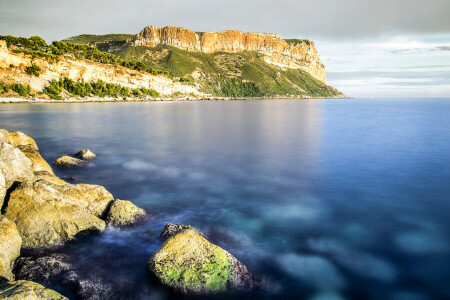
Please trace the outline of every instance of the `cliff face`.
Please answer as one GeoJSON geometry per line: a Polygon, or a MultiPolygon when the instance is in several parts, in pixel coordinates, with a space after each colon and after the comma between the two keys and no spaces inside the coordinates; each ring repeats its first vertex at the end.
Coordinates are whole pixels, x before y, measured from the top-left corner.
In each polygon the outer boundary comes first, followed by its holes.
{"type": "Polygon", "coordinates": [[[51,62],[43,58],[33,58],[29,55],[25,55],[22,53],[15,53],[6,48],[6,43],[0,40],[0,66],[3,70],[0,73],[0,81],[7,83],[17,82],[28,85],[35,90],[40,91],[47,86],[50,80],[67,77],[73,80],[83,80],[86,82],[95,82],[98,80],[102,80],[107,83],[119,84],[133,89],[142,87],[154,89],[162,95],[169,95],[178,92],[184,94],[202,94],[195,87],[181,84],[163,76],[157,76],[121,67],[93,62],[92,61],[75,59],[61,55],[58,62],[51,62]],[[33,64],[37,65],[42,69],[41,74],[37,77],[26,74],[25,69],[33,64]],[[10,65],[15,66],[10,69],[10,65]]]}
{"type": "Polygon", "coordinates": [[[274,34],[258,33],[244,33],[239,31],[231,30],[216,32],[197,33],[193,31],[179,27],[168,26],[163,28],[159,28],[154,26],[148,26],[137,35],[129,40],[128,43],[137,46],[143,46],[154,47],[161,44],[176,47],[188,51],[209,53],[222,52],[229,52],[234,53],[244,51],[256,51],[263,54],[266,62],[277,66],[283,68],[303,69],[322,82],[326,83],[325,69],[315,48],[314,42],[306,41],[300,41],[296,43],[288,43],[278,35],[274,34]]]}

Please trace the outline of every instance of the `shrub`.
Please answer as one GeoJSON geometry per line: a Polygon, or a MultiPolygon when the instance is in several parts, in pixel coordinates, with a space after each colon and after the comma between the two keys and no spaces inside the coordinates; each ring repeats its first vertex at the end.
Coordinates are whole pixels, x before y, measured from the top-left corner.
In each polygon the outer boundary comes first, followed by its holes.
{"type": "Polygon", "coordinates": [[[28,85],[26,86],[20,83],[16,83],[11,85],[11,90],[12,90],[19,94],[20,96],[25,97],[29,94],[31,89],[30,88],[28,85]]]}
{"type": "Polygon", "coordinates": [[[40,75],[41,69],[40,67],[34,64],[31,64],[33,65],[27,67],[26,69],[26,73],[30,75],[33,75],[37,77],[40,75]]]}

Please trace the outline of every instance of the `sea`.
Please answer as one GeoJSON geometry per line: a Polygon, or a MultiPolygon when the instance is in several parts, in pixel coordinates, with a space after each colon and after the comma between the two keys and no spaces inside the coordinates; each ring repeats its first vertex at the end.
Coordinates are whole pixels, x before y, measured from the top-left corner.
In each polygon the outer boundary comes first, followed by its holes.
{"type": "MultiPolygon", "coordinates": [[[[22,131],[35,139],[44,158],[50,163],[63,154],[71,155],[86,147],[98,155],[85,169],[54,169],[56,174],[74,184],[85,183],[104,185],[117,199],[129,200],[147,211],[148,217],[143,223],[124,229],[108,227],[104,232],[79,238],[54,251],[70,255],[75,263],[73,268],[96,281],[115,284],[117,299],[191,299],[177,294],[162,286],[147,273],[147,259],[165,242],[158,236],[166,223],[189,224],[208,236],[209,241],[227,250],[264,280],[262,288],[256,292],[242,293],[232,292],[192,299],[212,299],[401,300],[450,300],[450,99],[357,99],[283,100],[268,100],[120,103],[9,104],[0,104],[0,128],[22,131]]],[[[76,297],[56,278],[48,286],[71,298],[76,297]]]]}

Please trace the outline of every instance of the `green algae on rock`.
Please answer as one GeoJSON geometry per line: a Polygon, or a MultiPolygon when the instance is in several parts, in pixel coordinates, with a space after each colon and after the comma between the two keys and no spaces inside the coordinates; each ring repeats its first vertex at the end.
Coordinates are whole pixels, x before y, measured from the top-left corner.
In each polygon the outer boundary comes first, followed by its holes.
{"type": "Polygon", "coordinates": [[[256,277],[247,271],[247,268],[229,253],[221,248],[211,243],[201,236],[197,231],[190,229],[185,229],[169,238],[158,251],[151,256],[148,262],[148,270],[158,278],[163,284],[172,288],[178,292],[185,294],[213,294],[233,290],[246,291],[255,289],[258,283],[256,277]]]}
{"type": "Polygon", "coordinates": [[[20,254],[20,251],[22,243],[22,239],[17,229],[15,224],[4,216],[0,215],[0,277],[4,277],[10,280],[14,280],[14,276],[12,272],[14,262],[20,254]]]}
{"type": "Polygon", "coordinates": [[[122,200],[116,199],[112,204],[106,216],[106,222],[112,225],[120,227],[123,226],[127,226],[137,222],[145,217],[147,213],[143,209],[138,207],[131,202],[126,200],[122,200]]]}
{"type": "Polygon", "coordinates": [[[27,299],[40,300],[67,300],[69,299],[53,290],[47,288],[37,283],[31,281],[21,280],[16,281],[12,281],[0,283],[0,299],[19,300],[27,299]]]}
{"type": "Polygon", "coordinates": [[[54,161],[53,165],[57,167],[64,168],[69,168],[82,167],[87,165],[89,163],[86,161],[82,160],[72,157],[65,155],[61,157],[60,157],[54,161]]]}

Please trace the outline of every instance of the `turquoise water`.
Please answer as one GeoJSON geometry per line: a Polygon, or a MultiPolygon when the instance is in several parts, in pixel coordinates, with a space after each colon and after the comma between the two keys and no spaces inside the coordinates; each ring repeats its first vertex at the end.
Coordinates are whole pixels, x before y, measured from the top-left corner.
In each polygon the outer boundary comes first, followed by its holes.
{"type": "MultiPolygon", "coordinates": [[[[235,298],[258,299],[384,299],[401,300],[450,299],[450,263],[450,99],[355,99],[351,100],[264,100],[161,103],[15,104],[0,106],[0,128],[22,131],[35,138],[43,156],[50,162],[63,154],[71,154],[87,147],[99,156],[87,169],[55,170],[58,176],[75,178],[74,183],[86,182],[104,185],[116,198],[129,200],[146,209],[150,216],[144,224],[128,229],[108,229],[103,233],[71,242],[59,251],[73,255],[78,269],[102,280],[114,282],[118,289],[118,299],[179,299],[146,275],[146,261],[163,243],[157,236],[166,223],[190,224],[209,236],[209,240],[229,251],[266,281],[264,290],[251,294],[231,294],[235,298]]],[[[58,281],[49,286],[70,295],[58,281]]],[[[211,298],[229,298],[231,295],[218,295],[211,298]]]]}

